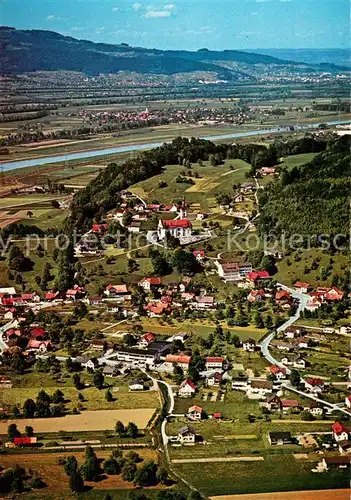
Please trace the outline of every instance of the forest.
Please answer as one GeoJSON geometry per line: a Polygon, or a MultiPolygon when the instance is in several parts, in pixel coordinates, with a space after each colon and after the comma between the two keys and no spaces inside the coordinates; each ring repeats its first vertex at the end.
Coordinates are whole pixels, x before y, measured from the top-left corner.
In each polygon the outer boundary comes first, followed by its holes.
{"type": "Polygon", "coordinates": [[[268,184],[265,190],[259,193],[260,216],[259,229],[261,235],[266,234],[285,235],[289,237],[295,234],[302,235],[303,237],[312,236],[312,246],[319,246],[322,242],[322,235],[328,235],[329,240],[338,235],[345,235],[338,238],[339,245],[345,243],[349,229],[350,160],[350,136],[345,136],[338,138],[334,137],[328,140],[325,151],[320,153],[309,163],[289,169],[282,168],[277,182],[268,184]]]}

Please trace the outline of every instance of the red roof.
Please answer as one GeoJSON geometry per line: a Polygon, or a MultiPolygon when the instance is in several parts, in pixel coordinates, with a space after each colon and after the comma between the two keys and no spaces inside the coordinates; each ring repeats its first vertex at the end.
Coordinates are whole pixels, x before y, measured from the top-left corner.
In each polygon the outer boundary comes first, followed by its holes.
{"type": "Polygon", "coordinates": [[[44,337],[45,335],[45,330],[44,328],[36,327],[38,328],[33,328],[30,333],[31,337],[37,338],[38,337],[44,337]]]}
{"type": "Polygon", "coordinates": [[[2,298],[2,304],[5,306],[12,306],[14,302],[14,299],[12,298],[2,298]]]}
{"type": "Polygon", "coordinates": [[[162,223],[163,227],[168,228],[187,228],[192,227],[192,226],[191,222],[187,219],[175,219],[171,220],[162,220],[162,223]]]}
{"type": "Polygon", "coordinates": [[[300,406],[297,400],[281,400],[281,403],[282,407],[296,407],[300,406]]]}
{"type": "Polygon", "coordinates": [[[291,296],[289,292],[284,290],[281,290],[276,292],[275,297],[276,300],[280,300],[284,298],[290,298],[290,296],[291,296]]]}
{"type": "Polygon", "coordinates": [[[115,292],[116,293],[128,293],[128,291],[127,286],[123,284],[124,285],[111,285],[111,284],[106,287],[106,290],[115,292]]]}
{"type": "Polygon", "coordinates": [[[27,349],[39,349],[41,345],[43,345],[44,344],[47,348],[50,344],[51,345],[50,341],[49,341],[30,340],[29,341],[27,345],[27,349]]]}
{"type": "Polygon", "coordinates": [[[165,359],[166,362],[175,363],[184,363],[189,364],[191,360],[191,357],[187,355],[176,355],[168,354],[165,359]]]}
{"type": "Polygon", "coordinates": [[[188,412],[195,411],[203,413],[201,412],[203,411],[202,408],[196,405],[193,406],[188,409],[188,412]]]}
{"type": "Polygon", "coordinates": [[[214,413],[213,413],[212,417],[216,419],[218,419],[222,418],[222,414],[218,412],[214,413]]]}
{"type": "Polygon", "coordinates": [[[22,294],[21,297],[22,300],[32,300],[34,296],[34,294],[33,293],[30,293],[26,294],[22,294]]]}
{"type": "Polygon", "coordinates": [[[157,277],[149,277],[145,278],[141,281],[145,281],[147,282],[151,285],[160,285],[161,283],[161,278],[157,277]]]}
{"type": "Polygon", "coordinates": [[[345,433],[349,434],[349,429],[344,426],[344,425],[339,422],[335,422],[335,423],[332,427],[333,432],[336,434],[340,434],[344,432],[347,432],[345,433]]]}
{"type": "Polygon", "coordinates": [[[259,279],[268,279],[270,276],[268,272],[266,271],[252,271],[247,274],[247,279],[251,281],[255,281],[259,279]]]}
{"type": "Polygon", "coordinates": [[[148,333],[146,334],[141,338],[144,340],[148,343],[150,343],[154,341],[155,341],[155,337],[152,333],[148,333]]]}
{"type": "Polygon", "coordinates": [[[93,224],[92,228],[93,232],[100,232],[104,230],[107,230],[107,224],[93,224]]]}
{"type": "Polygon", "coordinates": [[[24,445],[35,444],[37,441],[37,437],[15,437],[13,440],[14,444],[17,445],[24,445]]]}
{"type": "Polygon", "coordinates": [[[200,256],[201,257],[205,257],[205,252],[202,248],[202,250],[199,250],[193,251],[193,255],[196,257],[200,256]]]}
{"type": "Polygon", "coordinates": [[[323,386],[324,384],[323,380],[322,380],[318,378],[313,378],[309,377],[311,378],[306,378],[305,381],[308,384],[314,386],[323,386]]]}
{"type": "Polygon", "coordinates": [[[223,363],[224,359],[223,357],[207,357],[206,359],[206,363],[223,363]]]}
{"type": "Polygon", "coordinates": [[[310,284],[305,282],[297,282],[294,284],[295,288],[306,288],[306,289],[310,287],[310,284]]]}
{"type": "Polygon", "coordinates": [[[195,385],[190,379],[188,379],[184,380],[181,384],[180,387],[185,387],[183,386],[189,385],[192,389],[196,390],[196,386],[195,385]]]}
{"type": "Polygon", "coordinates": [[[275,365],[271,365],[273,366],[270,366],[270,372],[275,375],[279,373],[287,374],[286,373],[286,369],[275,365]]]}
{"type": "Polygon", "coordinates": [[[45,299],[47,300],[51,300],[55,299],[58,295],[58,292],[47,292],[45,295],[45,299]]]}

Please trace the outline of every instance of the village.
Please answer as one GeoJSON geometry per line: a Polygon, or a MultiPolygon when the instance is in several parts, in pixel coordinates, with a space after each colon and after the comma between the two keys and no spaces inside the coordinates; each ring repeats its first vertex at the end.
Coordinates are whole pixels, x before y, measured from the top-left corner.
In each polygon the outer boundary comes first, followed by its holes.
{"type": "MultiPolygon", "coordinates": [[[[167,168],[156,182],[157,192],[145,182],[121,191],[114,208],[97,216],[78,238],[71,250],[75,264],[72,287],[56,287],[54,251],[40,248],[35,251],[52,259],[35,288],[16,278],[14,285],[0,287],[0,387],[0,431],[2,448],[7,453],[52,453],[82,449],[91,444],[99,450],[119,448],[155,451],[155,435],[165,451],[165,464],[180,481],[200,465],[207,474],[220,463],[234,462],[243,470],[260,475],[267,464],[278,464],[280,453],[286,457],[291,470],[312,482],[331,481],[349,467],[351,452],[351,436],[349,425],[351,410],[349,346],[351,331],[347,318],[349,296],[340,280],[322,280],[282,279],[278,267],[294,257],[282,250],[228,250],[226,230],[239,239],[241,235],[257,235],[257,196],[267,183],[279,177],[281,167],[261,167],[250,180],[248,164],[239,160],[226,160],[223,165],[216,165],[216,158],[211,158],[206,165],[178,165],[170,180],[167,168]],[[226,191],[221,190],[231,174],[234,184],[226,191]],[[218,170],[212,180],[207,176],[210,169],[218,170]]],[[[12,243],[22,249],[21,242],[15,239],[12,243]]]]}

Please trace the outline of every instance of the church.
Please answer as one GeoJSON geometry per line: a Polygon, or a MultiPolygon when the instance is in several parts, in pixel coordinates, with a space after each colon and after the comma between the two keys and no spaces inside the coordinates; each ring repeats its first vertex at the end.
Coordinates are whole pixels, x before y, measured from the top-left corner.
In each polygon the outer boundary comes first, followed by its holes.
{"type": "Polygon", "coordinates": [[[192,225],[190,221],[187,218],[183,219],[159,220],[157,235],[159,239],[164,239],[167,235],[171,235],[177,238],[187,237],[191,236],[192,232],[192,225]]]}

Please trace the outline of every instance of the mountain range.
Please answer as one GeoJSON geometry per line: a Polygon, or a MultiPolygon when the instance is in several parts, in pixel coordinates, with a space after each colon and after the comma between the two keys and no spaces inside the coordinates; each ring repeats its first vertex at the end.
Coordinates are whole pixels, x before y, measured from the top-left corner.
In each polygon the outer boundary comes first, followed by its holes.
{"type": "Polygon", "coordinates": [[[247,77],[254,77],[254,69],[262,66],[275,67],[289,66],[293,71],[319,70],[336,69],[335,65],[329,64],[320,66],[282,59],[268,55],[234,50],[212,51],[204,48],[197,51],[150,49],[130,46],[124,43],[118,44],[95,43],[87,40],[80,40],[51,31],[41,30],[18,30],[14,28],[2,26],[0,30],[0,50],[1,54],[0,69],[1,74],[12,74],[39,71],[55,71],[59,70],[78,71],[88,74],[95,75],[101,73],[117,73],[121,71],[131,71],[139,73],[171,75],[177,73],[204,72],[215,72],[219,78],[234,80],[247,77]]]}

